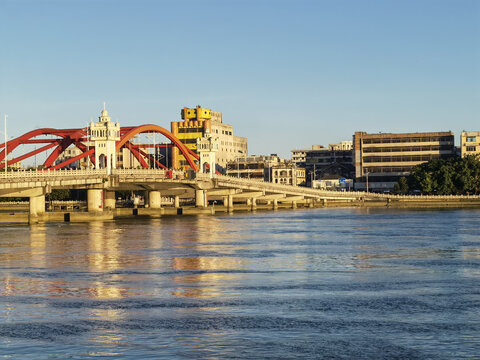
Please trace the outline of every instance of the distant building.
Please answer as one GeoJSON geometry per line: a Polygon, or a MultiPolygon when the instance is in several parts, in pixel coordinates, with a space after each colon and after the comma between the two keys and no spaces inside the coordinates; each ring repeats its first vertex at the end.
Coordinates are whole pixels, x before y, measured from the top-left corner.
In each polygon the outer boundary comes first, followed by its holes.
{"type": "Polygon", "coordinates": [[[455,156],[454,135],[452,131],[446,132],[432,132],[395,134],[391,133],[369,134],[365,132],[355,132],[354,139],[355,183],[355,189],[362,190],[368,188],[374,191],[393,189],[395,184],[401,177],[409,175],[412,168],[417,165],[435,159],[449,158],[455,156]]]}
{"type": "Polygon", "coordinates": [[[275,165],[274,165],[267,169],[269,176],[264,180],[269,182],[279,184],[292,185],[297,186],[297,178],[296,165],[293,163],[281,162],[275,165]]]}
{"type": "MultiPolygon", "coordinates": [[[[56,159],[55,164],[56,165],[57,165],[75,157],[82,154],[83,152],[74,145],[70,145],[69,147],[62,152],[60,156],[56,159]]],[[[85,157],[81,159],[71,163],[64,168],[77,169],[87,168],[87,157],[85,157]]]]}
{"type": "Polygon", "coordinates": [[[305,167],[305,165],[307,153],[313,150],[317,150],[324,149],[324,145],[311,145],[313,146],[309,149],[297,149],[291,150],[292,154],[292,162],[296,164],[299,167],[305,167]]]}
{"type": "Polygon", "coordinates": [[[255,156],[239,157],[234,161],[229,162],[227,165],[227,175],[235,177],[254,179],[278,184],[297,185],[297,168],[295,164],[273,154],[268,156],[255,156]]]}
{"type": "Polygon", "coordinates": [[[331,144],[326,148],[320,148],[315,150],[311,150],[306,153],[305,163],[306,175],[306,183],[311,185],[314,180],[320,180],[324,178],[344,178],[351,179],[354,175],[352,141],[342,141],[341,143],[335,144],[331,144]]]}
{"type": "Polygon", "coordinates": [[[261,155],[262,156],[250,155],[252,156],[238,157],[232,161],[227,164],[227,175],[230,176],[242,178],[255,179],[265,181],[269,181],[269,174],[268,169],[276,165],[279,165],[283,160],[276,155],[271,155],[267,156],[261,155]]]}
{"type": "Polygon", "coordinates": [[[354,183],[353,179],[340,178],[337,176],[326,176],[320,180],[314,180],[311,187],[318,189],[326,190],[345,191],[349,191],[354,189],[354,183]]]}
{"type": "Polygon", "coordinates": [[[306,169],[304,168],[296,167],[296,178],[297,186],[306,186],[306,169]]]}
{"type": "Polygon", "coordinates": [[[480,154],[480,131],[473,131],[469,132],[465,131],[462,131],[461,136],[461,156],[462,158],[468,155],[476,155],[480,154]]]}
{"type": "MultiPolygon", "coordinates": [[[[225,168],[228,162],[233,160],[240,156],[245,156],[248,154],[247,143],[247,138],[235,136],[233,134],[233,126],[223,123],[222,117],[222,113],[198,106],[195,108],[186,108],[182,109],[181,114],[183,121],[171,122],[171,132],[183,143],[191,150],[197,153],[197,139],[206,136],[208,133],[218,138],[219,149],[216,155],[216,163],[225,168]]],[[[172,166],[176,169],[185,168],[189,165],[186,160],[176,147],[172,150],[172,166]]]]}

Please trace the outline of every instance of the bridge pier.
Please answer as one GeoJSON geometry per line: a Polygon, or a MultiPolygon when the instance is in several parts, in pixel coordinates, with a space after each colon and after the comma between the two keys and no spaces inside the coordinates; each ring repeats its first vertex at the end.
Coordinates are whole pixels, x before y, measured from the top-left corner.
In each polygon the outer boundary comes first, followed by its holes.
{"type": "Polygon", "coordinates": [[[149,191],[148,194],[148,202],[149,208],[158,209],[162,208],[161,207],[161,192],[159,191],[149,191]]]}
{"type": "Polygon", "coordinates": [[[232,213],[234,211],[233,200],[233,195],[228,195],[227,198],[227,209],[229,213],[232,213]]]}
{"type": "Polygon", "coordinates": [[[274,210],[278,210],[278,201],[279,200],[275,199],[273,201],[273,208],[274,210]]]}
{"type": "Polygon", "coordinates": [[[111,210],[115,209],[116,202],[115,201],[115,191],[106,191],[105,198],[105,209],[107,209],[111,210]]]}
{"type": "Polygon", "coordinates": [[[87,208],[89,212],[92,212],[103,211],[103,190],[101,189],[88,189],[87,192],[87,208]]]}
{"type": "Polygon", "coordinates": [[[251,198],[251,209],[252,211],[256,210],[257,206],[256,205],[256,198],[251,198]]]}
{"type": "Polygon", "coordinates": [[[309,208],[314,208],[315,206],[315,198],[314,200],[313,198],[309,200],[309,208]]]}
{"type": "Polygon", "coordinates": [[[45,212],[45,195],[42,195],[38,196],[33,196],[29,197],[29,224],[34,224],[42,221],[43,220],[43,216],[45,212]]]}
{"type": "Polygon", "coordinates": [[[174,207],[178,209],[180,206],[180,198],[177,194],[175,197],[174,195],[174,207]]]}
{"type": "Polygon", "coordinates": [[[291,205],[292,209],[296,209],[297,207],[297,201],[293,200],[291,203],[291,205]]]}
{"type": "Polygon", "coordinates": [[[204,190],[195,190],[195,201],[196,207],[203,207],[203,208],[207,207],[206,195],[206,191],[204,190]]]}

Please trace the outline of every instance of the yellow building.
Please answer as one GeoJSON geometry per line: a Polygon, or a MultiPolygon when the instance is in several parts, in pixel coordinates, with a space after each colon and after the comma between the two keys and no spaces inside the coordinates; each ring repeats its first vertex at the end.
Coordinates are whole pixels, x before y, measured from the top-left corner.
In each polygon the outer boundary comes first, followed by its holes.
{"type": "MultiPolygon", "coordinates": [[[[181,112],[181,117],[183,121],[171,122],[171,132],[183,143],[191,150],[197,153],[197,139],[203,137],[208,133],[217,139],[219,147],[216,157],[216,163],[225,168],[227,163],[239,156],[247,156],[247,139],[242,137],[233,136],[233,126],[222,122],[222,112],[217,112],[198,106],[195,108],[183,108],[181,112]]],[[[179,152],[178,148],[174,147],[172,153],[172,165],[174,169],[186,168],[188,164],[184,156],[179,152]]]]}
{"type": "Polygon", "coordinates": [[[474,131],[470,132],[462,131],[461,136],[461,156],[462,158],[468,155],[476,155],[480,154],[480,131],[474,131]]]}

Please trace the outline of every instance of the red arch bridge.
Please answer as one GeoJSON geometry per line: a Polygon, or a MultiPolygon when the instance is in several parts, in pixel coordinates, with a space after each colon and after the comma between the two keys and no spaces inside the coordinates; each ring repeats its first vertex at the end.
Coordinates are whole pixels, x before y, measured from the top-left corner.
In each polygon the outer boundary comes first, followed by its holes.
{"type": "MultiPolygon", "coordinates": [[[[42,153],[46,153],[46,158],[43,164],[43,168],[53,170],[64,168],[73,163],[84,158],[89,157],[92,164],[95,164],[95,147],[89,147],[89,137],[87,131],[88,128],[70,129],[63,129],[43,128],[31,131],[11,140],[7,141],[6,152],[5,151],[5,143],[0,144],[0,169],[5,168],[5,158],[7,155],[7,167],[24,160],[31,159],[42,153]],[[82,153],[59,163],[57,161],[62,155],[67,148],[72,145],[76,146],[82,153]],[[15,156],[11,159],[8,158],[9,154],[18,153],[19,145],[35,145],[34,149],[22,154],[15,156]]],[[[185,158],[189,166],[195,171],[199,170],[196,161],[200,157],[186,146],[169,131],[164,128],[157,125],[148,124],[134,127],[120,127],[120,140],[116,142],[116,153],[120,152],[124,148],[129,149],[132,155],[136,158],[143,168],[149,168],[152,164],[156,164],[156,167],[166,169],[166,167],[154,156],[145,150],[149,148],[176,147],[185,158]],[[164,144],[134,143],[133,140],[138,134],[156,134],[157,132],[170,140],[171,144],[164,144]]]]}

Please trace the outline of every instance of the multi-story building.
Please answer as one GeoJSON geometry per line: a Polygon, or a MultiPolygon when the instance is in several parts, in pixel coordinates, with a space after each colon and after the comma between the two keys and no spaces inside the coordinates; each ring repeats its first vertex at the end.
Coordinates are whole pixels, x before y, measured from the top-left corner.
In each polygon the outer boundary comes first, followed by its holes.
{"type": "Polygon", "coordinates": [[[299,167],[304,167],[305,165],[307,153],[308,153],[313,150],[317,150],[324,149],[324,145],[311,145],[313,146],[309,149],[297,149],[291,150],[292,154],[292,162],[296,164],[299,167]]]}
{"type": "Polygon", "coordinates": [[[370,189],[374,191],[393,189],[395,184],[401,177],[409,175],[412,168],[417,165],[431,160],[455,156],[454,137],[453,131],[443,132],[407,133],[397,134],[390,133],[370,134],[363,132],[355,132],[353,139],[354,145],[355,176],[356,180],[355,188],[359,190],[370,189]]]}
{"type": "Polygon", "coordinates": [[[306,169],[304,168],[296,167],[296,178],[297,186],[306,186],[306,169]]]}
{"type": "MultiPolygon", "coordinates": [[[[233,160],[240,156],[247,156],[248,152],[246,138],[233,135],[233,126],[222,122],[222,113],[198,106],[195,108],[186,108],[182,109],[181,114],[183,121],[171,122],[171,132],[190,149],[197,153],[197,139],[205,136],[209,134],[215,137],[218,141],[219,147],[216,157],[216,163],[225,168],[228,162],[233,160]]],[[[172,152],[172,164],[173,168],[184,168],[188,166],[187,160],[175,147],[172,152]]]]}
{"type": "Polygon", "coordinates": [[[310,186],[312,185],[312,181],[321,179],[327,176],[331,177],[346,178],[350,178],[354,176],[353,156],[353,141],[344,141],[334,144],[329,144],[328,148],[321,145],[313,145],[311,149],[296,149],[292,150],[292,161],[296,164],[298,169],[302,168],[306,170],[303,176],[303,180],[297,178],[297,183],[310,186]]]}
{"type": "Polygon", "coordinates": [[[253,179],[280,184],[297,185],[297,168],[295,164],[273,154],[268,156],[254,156],[240,157],[235,160],[228,163],[227,166],[227,175],[237,177],[253,179]]]}
{"type": "MultiPolygon", "coordinates": [[[[77,156],[82,154],[82,151],[79,149],[74,145],[70,145],[67,149],[65,149],[55,162],[55,165],[57,165],[77,156]]],[[[88,165],[89,161],[88,157],[85,157],[81,159],[71,163],[65,168],[77,169],[81,169],[88,168],[88,165]]],[[[86,146],[89,143],[85,143],[86,146]]],[[[92,166],[93,168],[93,163],[92,166]]]]}
{"type": "Polygon", "coordinates": [[[340,143],[334,144],[329,144],[329,150],[339,151],[343,150],[344,151],[348,151],[353,150],[353,141],[341,141],[340,143]]]}
{"type": "Polygon", "coordinates": [[[353,178],[354,174],[353,155],[353,151],[351,147],[352,142],[343,142],[339,144],[330,144],[328,148],[324,148],[309,151],[306,155],[305,167],[306,169],[306,181],[311,184],[315,180],[320,180],[326,177],[349,178],[353,178]]]}
{"type": "Polygon", "coordinates": [[[280,164],[282,160],[276,155],[272,155],[268,156],[260,155],[262,156],[250,155],[252,156],[238,157],[234,160],[229,162],[226,167],[228,176],[261,180],[264,181],[269,181],[269,174],[268,169],[276,165],[280,164]]]}
{"type": "Polygon", "coordinates": [[[476,155],[480,154],[480,131],[473,131],[469,132],[465,131],[462,131],[461,136],[461,156],[462,158],[468,155],[476,155]]]}
{"type": "Polygon", "coordinates": [[[273,183],[279,184],[292,185],[297,186],[297,169],[295,164],[290,162],[281,162],[278,164],[274,165],[267,169],[269,174],[268,179],[264,179],[269,181],[273,183]]]}

